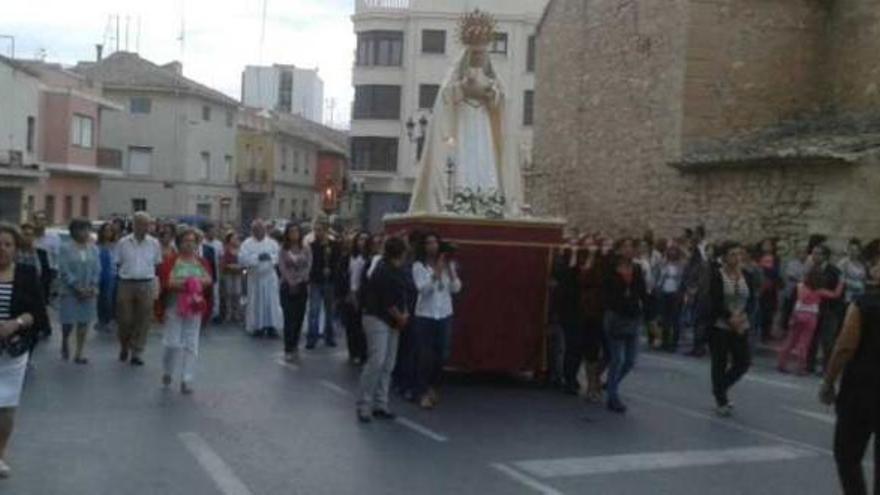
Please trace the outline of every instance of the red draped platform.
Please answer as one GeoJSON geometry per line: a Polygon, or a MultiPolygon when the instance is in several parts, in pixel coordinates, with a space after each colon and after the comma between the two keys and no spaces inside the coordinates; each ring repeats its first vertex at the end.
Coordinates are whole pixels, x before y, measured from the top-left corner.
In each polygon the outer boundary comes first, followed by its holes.
{"type": "Polygon", "coordinates": [[[546,338],[550,272],[554,248],[562,243],[564,222],[557,220],[529,219],[510,220],[473,218],[449,215],[394,215],[385,217],[385,231],[390,234],[408,233],[416,230],[437,232],[444,240],[457,244],[458,250],[455,256],[464,288],[456,298],[453,331],[453,353],[449,364],[451,368],[474,372],[544,373],[546,366],[546,338]]]}

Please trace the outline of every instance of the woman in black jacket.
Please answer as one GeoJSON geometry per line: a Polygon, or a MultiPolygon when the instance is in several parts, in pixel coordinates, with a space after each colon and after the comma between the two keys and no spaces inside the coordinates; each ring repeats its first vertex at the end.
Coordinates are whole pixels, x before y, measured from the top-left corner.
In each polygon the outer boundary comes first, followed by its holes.
{"type": "Polygon", "coordinates": [[[618,392],[620,383],[635,365],[638,340],[644,326],[644,316],[648,301],[648,295],[644,277],[640,266],[633,261],[635,253],[634,241],[630,239],[622,239],[616,244],[615,257],[606,272],[604,288],[605,329],[609,343],[609,362],[607,386],[607,409],[617,413],[624,413],[627,409],[620,399],[618,392]]]}
{"type": "Polygon", "coordinates": [[[713,392],[716,402],[716,411],[720,416],[729,417],[732,412],[732,404],[727,396],[730,388],[742,378],[749,368],[751,360],[748,338],[750,327],[749,317],[755,305],[757,295],[755,286],[747,271],[743,267],[742,260],[746,254],[742,246],[735,242],[727,242],[721,246],[719,252],[721,264],[712,267],[710,290],[710,319],[712,327],[709,338],[711,357],[711,372],[713,392]]]}
{"type": "Polygon", "coordinates": [[[29,351],[40,329],[49,326],[41,286],[36,270],[33,266],[15,263],[16,251],[21,245],[22,240],[19,232],[16,228],[6,224],[0,224],[0,479],[10,476],[10,469],[5,460],[6,447],[13,429],[15,411],[18,405],[26,371],[29,351]]]}

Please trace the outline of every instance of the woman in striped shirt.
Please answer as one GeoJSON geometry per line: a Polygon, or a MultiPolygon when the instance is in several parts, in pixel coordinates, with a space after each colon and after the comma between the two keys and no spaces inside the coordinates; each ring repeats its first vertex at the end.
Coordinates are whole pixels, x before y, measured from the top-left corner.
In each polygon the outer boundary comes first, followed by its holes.
{"type": "Polygon", "coordinates": [[[6,224],[0,224],[0,478],[8,478],[11,470],[5,461],[6,447],[12,432],[15,411],[18,406],[27,365],[28,351],[39,329],[46,327],[48,323],[43,296],[36,270],[33,266],[15,263],[17,249],[21,246],[22,239],[19,232],[16,228],[6,224]]]}

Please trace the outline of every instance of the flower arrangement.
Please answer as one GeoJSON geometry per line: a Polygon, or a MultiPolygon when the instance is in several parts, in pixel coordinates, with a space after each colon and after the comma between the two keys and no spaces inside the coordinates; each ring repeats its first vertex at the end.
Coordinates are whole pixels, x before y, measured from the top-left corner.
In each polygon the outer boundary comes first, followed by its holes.
{"type": "Polygon", "coordinates": [[[457,214],[490,218],[502,218],[504,215],[504,209],[506,204],[506,200],[503,194],[497,190],[491,190],[485,191],[478,187],[477,189],[465,188],[456,191],[450,207],[450,211],[457,214]]]}

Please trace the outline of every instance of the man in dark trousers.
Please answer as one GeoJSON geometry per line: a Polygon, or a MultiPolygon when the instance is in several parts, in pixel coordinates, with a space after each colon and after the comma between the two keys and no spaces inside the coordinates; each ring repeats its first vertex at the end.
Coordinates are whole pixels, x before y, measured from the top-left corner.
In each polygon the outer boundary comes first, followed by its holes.
{"type": "MultiPolygon", "coordinates": [[[[816,369],[818,351],[821,346],[822,358],[821,364],[823,370],[826,367],[836,338],[839,332],[844,313],[846,309],[842,296],[834,299],[824,299],[820,306],[819,323],[809,350],[807,365],[808,372],[814,373],[816,369]]],[[[821,288],[834,291],[841,282],[842,273],[835,265],[830,262],[831,254],[830,250],[824,243],[815,247],[812,252],[812,260],[815,266],[821,266],[823,273],[823,282],[821,288]]]]}
{"type": "Polygon", "coordinates": [[[870,284],[865,294],[848,307],[842,330],[826,370],[820,393],[820,400],[828,405],[836,402],[837,420],[834,441],[834,454],[841,483],[845,495],[868,495],[862,464],[866,449],[873,434],[874,453],[874,494],[880,494],[880,439],[880,347],[880,246],[880,239],[869,244],[867,260],[870,272],[870,284]],[[840,393],[836,393],[836,384],[841,374],[840,393]]]}
{"type": "Polygon", "coordinates": [[[340,251],[339,246],[330,236],[328,232],[329,225],[326,219],[320,218],[314,224],[314,239],[309,246],[312,258],[312,263],[309,278],[308,328],[306,344],[306,349],[314,349],[319,338],[320,316],[323,308],[324,314],[324,331],[323,336],[325,343],[328,347],[336,347],[334,324],[335,288],[334,283],[336,272],[340,266],[340,251]]]}

